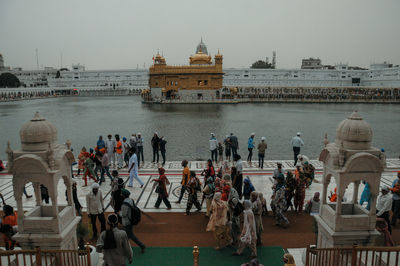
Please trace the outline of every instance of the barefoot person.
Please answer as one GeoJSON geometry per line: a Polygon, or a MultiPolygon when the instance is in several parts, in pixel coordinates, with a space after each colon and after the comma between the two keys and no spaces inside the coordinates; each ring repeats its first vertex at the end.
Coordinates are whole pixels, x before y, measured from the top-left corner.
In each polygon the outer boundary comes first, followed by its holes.
{"type": "Polygon", "coordinates": [[[287,207],[285,193],[285,185],[284,176],[281,172],[278,176],[277,181],[277,185],[275,186],[273,203],[275,207],[275,213],[276,225],[280,225],[281,226],[286,227],[289,223],[288,219],[285,217],[284,212],[285,211],[287,207]]]}
{"type": "Polygon", "coordinates": [[[251,250],[251,257],[253,258],[257,257],[257,251],[256,247],[257,241],[256,231],[256,227],[254,215],[251,209],[252,205],[252,204],[249,200],[245,200],[244,202],[244,206],[245,210],[243,212],[244,214],[243,219],[244,219],[242,232],[239,238],[239,246],[237,250],[233,255],[239,255],[243,252],[246,247],[249,247],[251,250]]]}
{"type": "Polygon", "coordinates": [[[189,183],[188,181],[187,189],[189,193],[187,204],[186,212],[185,215],[189,215],[191,209],[193,205],[194,204],[198,211],[201,211],[201,206],[198,200],[197,196],[197,192],[200,191],[201,191],[201,185],[200,180],[196,177],[196,173],[193,171],[191,171],[190,174],[191,177],[189,183]]]}
{"type": "Polygon", "coordinates": [[[165,169],[161,167],[161,168],[158,169],[159,174],[159,178],[157,179],[153,179],[152,182],[156,182],[157,186],[156,187],[155,192],[158,193],[158,197],[154,207],[158,209],[161,203],[162,200],[167,207],[168,211],[169,210],[171,209],[171,205],[168,199],[168,194],[166,185],[170,183],[169,182],[165,174],[165,169]]]}
{"type": "Polygon", "coordinates": [[[187,160],[183,160],[181,164],[183,168],[181,184],[181,188],[180,195],[178,199],[179,200],[175,202],[179,205],[183,197],[186,190],[186,187],[190,179],[190,171],[188,166],[188,162],[187,160]]]}
{"type": "Polygon", "coordinates": [[[128,187],[132,187],[133,185],[133,179],[135,179],[139,182],[140,186],[140,188],[142,188],[144,184],[142,180],[139,178],[138,169],[138,162],[136,152],[136,148],[134,147],[132,147],[130,151],[131,157],[130,155],[129,164],[129,168],[128,172],[130,176],[129,181],[128,187]]]}

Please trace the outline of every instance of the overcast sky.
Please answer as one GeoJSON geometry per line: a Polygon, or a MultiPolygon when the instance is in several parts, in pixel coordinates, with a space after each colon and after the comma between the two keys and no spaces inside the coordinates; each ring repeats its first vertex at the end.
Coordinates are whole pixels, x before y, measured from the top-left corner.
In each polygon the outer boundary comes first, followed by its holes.
{"type": "Polygon", "coordinates": [[[0,52],[8,66],[29,69],[36,69],[36,59],[35,48],[39,53],[39,65],[59,67],[62,52],[63,66],[69,67],[74,63],[84,64],[87,69],[107,69],[148,68],[157,49],[163,52],[168,64],[179,65],[188,63],[188,57],[195,52],[195,48],[202,36],[212,56],[219,48],[224,57],[224,67],[248,67],[258,59],[272,58],[272,51],[277,51],[277,68],[300,68],[302,58],[319,57],[323,64],[347,63],[353,66],[369,66],[370,63],[388,61],[396,64],[400,64],[400,0],[394,0],[240,0],[203,0],[199,1],[185,0],[142,1],[126,0],[70,0],[66,1],[50,0],[0,0],[0,52]]]}

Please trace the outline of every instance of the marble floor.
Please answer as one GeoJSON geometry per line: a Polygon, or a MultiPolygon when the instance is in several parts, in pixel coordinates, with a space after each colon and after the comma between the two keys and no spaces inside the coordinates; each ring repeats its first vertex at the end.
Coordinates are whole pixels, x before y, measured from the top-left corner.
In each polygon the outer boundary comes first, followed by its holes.
{"type": "MultiPolygon", "coordinates": [[[[167,162],[165,166],[167,176],[170,182],[168,186],[169,195],[169,199],[172,205],[172,209],[167,211],[162,202],[160,209],[153,208],[158,195],[154,190],[152,179],[157,178],[157,164],[146,163],[139,169],[139,175],[144,184],[142,189],[135,179],[132,187],[126,187],[131,192],[131,196],[142,210],[150,212],[185,212],[187,194],[185,194],[184,199],[181,204],[174,203],[178,199],[180,192],[180,184],[182,167],[180,162],[173,161],[167,162]]],[[[276,166],[276,161],[265,161],[265,169],[259,169],[254,161],[253,163],[244,162],[244,177],[248,176],[257,190],[263,193],[268,202],[272,194],[272,187],[273,181],[272,176],[273,170],[276,166]]],[[[13,196],[12,181],[12,176],[5,173],[0,173],[0,191],[3,195],[7,204],[15,207],[16,203],[13,196]]],[[[306,191],[306,200],[312,197],[314,193],[322,191],[322,167],[321,163],[315,160],[310,161],[316,168],[316,173],[314,182],[306,191]]],[[[388,167],[382,175],[381,186],[390,185],[396,177],[396,171],[400,169],[400,161],[397,159],[388,159],[388,167]]],[[[88,181],[89,187],[83,187],[84,183],[81,176],[73,178],[78,185],[78,197],[84,211],[86,210],[86,203],[85,196],[89,191],[90,185],[93,181],[88,181]]],[[[110,199],[110,181],[106,176],[106,182],[103,183],[100,188],[103,194],[106,211],[113,211],[109,205],[110,199]]],[[[28,199],[24,196],[23,201],[24,209],[29,210],[35,205],[35,201],[32,184],[28,183],[26,186],[27,193],[34,196],[28,199]]],[[[64,182],[60,179],[58,186],[58,200],[60,204],[66,204],[65,191],[64,182]]],[[[206,162],[198,161],[190,162],[190,169],[196,171],[199,175],[201,170],[205,168],[206,162]]],[[[293,170],[293,161],[281,161],[286,170],[293,170]]],[[[353,188],[351,184],[345,192],[345,197],[350,200],[353,192],[353,188]]],[[[125,180],[129,178],[126,168],[120,170],[120,176],[125,180]]],[[[327,191],[333,191],[335,187],[334,179],[332,179],[327,191]]],[[[362,192],[364,185],[360,184],[359,196],[362,192]]],[[[198,197],[201,199],[200,192],[198,197]]],[[[76,174],[76,168],[73,173],[76,174]]]]}

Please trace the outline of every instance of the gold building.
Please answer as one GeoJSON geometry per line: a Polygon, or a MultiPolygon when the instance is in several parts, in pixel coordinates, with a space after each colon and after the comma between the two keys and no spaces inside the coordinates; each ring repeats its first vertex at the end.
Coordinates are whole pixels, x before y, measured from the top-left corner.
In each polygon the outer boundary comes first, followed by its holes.
{"type": "Polygon", "coordinates": [[[222,87],[223,81],[223,72],[222,65],[223,57],[219,52],[215,55],[213,64],[211,56],[207,54],[207,49],[203,42],[201,41],[196,50],[196,55],[190,56],[189,60],[190,64],[183,66],[170,66],[166,64],[165,58],[158,53],[157,54],[154,59],[154,63],[149,70],[149,86],[153,95],[153,91],[160,90],[162,98],[179,98],[196,95],[196,97],[201,98],[212,95],[219,98],[219,91],[222,87]]]}

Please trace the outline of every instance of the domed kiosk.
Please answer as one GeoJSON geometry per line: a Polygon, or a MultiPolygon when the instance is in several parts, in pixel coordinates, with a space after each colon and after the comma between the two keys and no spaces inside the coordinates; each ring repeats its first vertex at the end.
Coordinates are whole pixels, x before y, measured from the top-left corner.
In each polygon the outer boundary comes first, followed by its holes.
{"type": "Polygon", "coordinates": [[[376,216],[376,202],[379,190],[381,175],[386,165],[380,150],[371,146],[373,134],[371,127],[356,111],[351,116],[341,122],[338,126],[336,132],[336,139],[334,143],[324,142],[326,146],[321,153],[319,159],[324,164],[323,183],[322,202],[319,215],[315,216],[318,224],[318,241],[317,246],[320,248],[342,246],[350,246],[354,244],[363,245],[372,245],[380,233],[375,230],[376,216]],[[369,183],[371,191],[371,207],[369,211],[358,204],[358,188],[362,179],[369,183]],[[335,179],[337,191],[337,202],[333,203],[327,203],[327,189],[332,177],[335,179]],[[350,202],[343,202],[344,193],[350,183],[354,183],[353,196],[350,202]]]}
{"type": "Polygon", "coordinates": [[[71,165],[74,160],[74,156],[67,145],[57,144],[57,129],[37,112],[33,119],[23,125],[20,131],[21,146],[20,150],[12,151],[9,142],[7,152],[9,165],[8,172],[13,175],[13,181],[14,196],[17,202],[18,216],[18,232],[13,238],[21,245],[23,249],[33,249],[38,246],[44,249],[77,249],[76,228],[77,224],[80,220],[80,217],[76,217],[75,210],[72,199],[71,165]],[[36,206],[24,214],[22,198],[25,184],[32,182],[36,199],[36,206]],[[68,202],[66,206],[59,205],[57,201],[58,192],[57,188],[60,178],[62,178],[66,187],[68,198],[68,202]],[[41,197],[40,189],[40,185],[47,187],[51,202],[50,204],[44,204],[41,197]]]}

